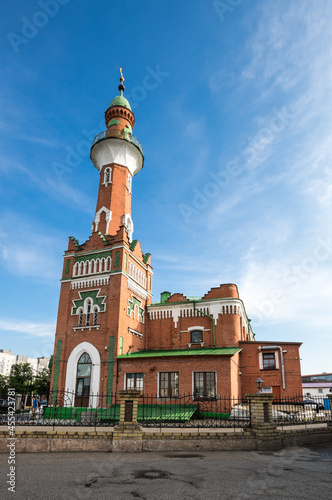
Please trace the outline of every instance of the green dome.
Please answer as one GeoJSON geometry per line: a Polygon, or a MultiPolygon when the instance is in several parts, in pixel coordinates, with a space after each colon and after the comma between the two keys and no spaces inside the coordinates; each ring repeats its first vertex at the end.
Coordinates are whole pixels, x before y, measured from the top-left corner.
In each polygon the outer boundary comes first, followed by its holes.
{"type": "Polygon", "coordinates": [[[121,95],[119,95],[114,98],[111,103],[110,106],[122,106],[130,110],[131,112],[131,108],[129,103],[127,99],[121,95]]]}

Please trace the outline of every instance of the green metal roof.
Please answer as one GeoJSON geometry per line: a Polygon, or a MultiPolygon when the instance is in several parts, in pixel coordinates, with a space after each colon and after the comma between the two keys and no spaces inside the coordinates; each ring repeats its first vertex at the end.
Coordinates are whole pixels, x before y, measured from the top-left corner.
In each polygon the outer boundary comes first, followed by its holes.
{"type": "Polygon", "coordinates": [[[191,348],[185,349],[165,350],[161,350],[141,351],[117,356],[117,359],[127,359],[153,357],[183,356],[200,356],[204,355],[225,356],[232,356],[241,350],[241,348],[235,347],[227,347],[223,348],[191,348]]]}
{"type": "Polygon", "coordinates": [[[111,103],[110,106],[122,106],[130,110],[131,112],[131,108],[129,103],[127,99],[121,95],[119,95],[114,98],[111,103]]]}

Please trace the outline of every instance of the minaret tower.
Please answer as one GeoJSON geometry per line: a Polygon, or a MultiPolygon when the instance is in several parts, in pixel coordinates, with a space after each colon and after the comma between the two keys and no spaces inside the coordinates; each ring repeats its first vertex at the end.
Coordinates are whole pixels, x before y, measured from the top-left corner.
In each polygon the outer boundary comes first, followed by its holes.
{"type": "Polygon", "coordinates": [[[132,241],[133,225],[131,214],[131,203],[132,181],[133,176],[139,172],[143,165],[144,159],[141,145],[132,134],[135,118],[128,101],[123,95],[125,88],[123,84],[124,79],[120,68],[121,75],[119,88],[120,95],[114,98],[105,114],[106,131],[97,135],[92,144],[91,153],[91,160],[100,173],[99,191],[96,208],[95,218],[92,227],[93,232],[101,232],[105,235],[114,235],[123,224],[126,228],[128,233],[129,241],[132,241]]]}
{"type": "Polygon", "coordinates": [[[152,272],[149,253],[143,254],[140,243],[133,239],[133,225],[131,212],[132,177],[142,169],[144,159],[141,144],[132,134],[135,118],[128,101],[123,95],[125,89],[122,71],[119,88],[120,94],[113,99],[105,114],[106,130],[95,137],[91,147],[91,161],[100,173],[99,189],[91,237],[81,245],[73,236],[69,238],[68,250],[65,252],[59,304],[52,375],[52,389],[54,398],[66,394],[65,403],[70,406],[95,406],[108,404],[110,395],[123,388],[124,381],[117,378],[118,368],[117,356],[144,349],[146,345],[146,323],[145,318],[146,306],[152,302],[152,272]]]}

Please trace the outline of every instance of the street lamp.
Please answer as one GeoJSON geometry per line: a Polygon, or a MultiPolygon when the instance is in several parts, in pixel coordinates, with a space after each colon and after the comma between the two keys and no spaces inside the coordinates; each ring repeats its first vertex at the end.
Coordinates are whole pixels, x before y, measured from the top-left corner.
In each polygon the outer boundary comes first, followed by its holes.
{"type": "Polygon", "coordinates": [[[262,391],[262,386],[264,382],[261,378],[259,378],[254,382],[256,382],[258,389],[258,393],[261,393],[262,391]]]}

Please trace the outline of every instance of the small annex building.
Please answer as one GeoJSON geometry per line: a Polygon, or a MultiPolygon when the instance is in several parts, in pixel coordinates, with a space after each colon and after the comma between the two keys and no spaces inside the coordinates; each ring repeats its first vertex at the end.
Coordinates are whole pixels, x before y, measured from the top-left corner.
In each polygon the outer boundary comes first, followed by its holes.
{"type": "Polygon", "coordinates": [[[152,279],[151,254],[143,252],[139,241],[133,238],[134,226],[131,213],[131,199],[133,178],[143,167],[144,160],[142,145],[133,135],[135,118],[128,101],[123,95],[124,88],[122,75],[119,87],[120,95],[115,97],[105,113],[106,130],[95,137],[91,147],[91,160],[100,176],[96,209],[89,239],[82,244],[71,236],[64,258],[54,350],[51,391],[66,393],[66,404],[81,407],[98,405],[98,399],[125,389],[138,389],[149,395],[164,398],[189,395],[193,398],[238,397],[257,391],[256,378],[264,380],[263,390],[282,398],[302,393],[302,385],[299,350],[301,343],[256,341],[246,311],[235,284],[224,284],[210,290],[202,297],[187,297],[180,293],[162,292],[159,302],[152,302],[152,279]]]}

